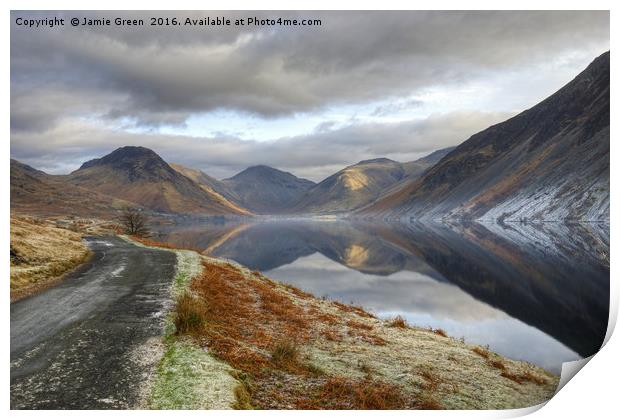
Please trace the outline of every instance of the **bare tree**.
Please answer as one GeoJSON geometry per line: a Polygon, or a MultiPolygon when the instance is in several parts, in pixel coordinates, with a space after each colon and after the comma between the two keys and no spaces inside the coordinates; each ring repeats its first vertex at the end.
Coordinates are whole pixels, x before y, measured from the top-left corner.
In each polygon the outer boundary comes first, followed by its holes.
{"type": "Polygon", "coordinates": [[[126,234],[138,236],[142,237],[146,237],[150,235],[150,232],[147,225],[149,220],[147,215],[137,209],[131,208],[126,208],[123,213],[120,217],[120,221],[123,227],[126,234]]]}

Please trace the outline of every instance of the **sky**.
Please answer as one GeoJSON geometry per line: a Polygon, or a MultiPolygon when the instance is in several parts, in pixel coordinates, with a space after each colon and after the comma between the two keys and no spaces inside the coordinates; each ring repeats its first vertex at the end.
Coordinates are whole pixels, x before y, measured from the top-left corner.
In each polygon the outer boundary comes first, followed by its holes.
{"type": "Polygon", "coordinates": [[[216,178],[227,178],[252,165],[265,164],[317,182],[344,167],[366,159],[385,157],[404,162],[414,160],[441,148],[458,145],[477,132],[502,121],[536,104],[571,80],[595,58],[609,49],[609,12],[560,11],[516,12],[402,12],[11,12],[11,157],[48,173],[65,174],[77,169],[84,161],[107,154],[120,146],[137,145],[151,148],[169,162],[195,167],[216,178]],[[321,19],[321,26],[232,26],[225,27],[149,26],[149,17],[202,18],[206,16],[321,19]],[[66,18],[143,18],[145,27],[87,26],[25,27],[16,24],[16,18],[43,19],[57,16],[66,18]]]}

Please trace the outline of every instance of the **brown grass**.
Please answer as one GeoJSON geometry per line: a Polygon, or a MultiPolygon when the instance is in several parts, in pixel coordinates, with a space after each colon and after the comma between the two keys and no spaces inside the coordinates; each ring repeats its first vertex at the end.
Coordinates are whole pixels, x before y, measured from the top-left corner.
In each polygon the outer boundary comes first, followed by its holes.
{"type": "Polygon", "coordinates": [[[340,302],[334,301],[335,302],[331,302],[341,310],[347,312],[354,313],[359,316],[369,318],[373,318],[375,320],[376,316],[370,313],[360,306],[352,305],[347,305],[340,302]]]}
{"type": "Polygon", "coordinates": [[[475,346],[477,347],[472,348],[472,351],[482,357],[486,359],[487,359],[490,357],[490,353],[488,349],[479,346],[475,346]]]}
{"type": "Polygon", "coordinates": [[[448,336],[445,330],[438,328],[440,329],[431,329],[432,332],[442,337],[443,337],[447,338],[448,336]]]}
{"type": "Polygon", "coordinates": [[[501,360],[497,359],[495,360],[489,361],[490,366],[494,367],[494,368],[502,370],[506,370],[506,366],[505,365],[501,360]]]}
{"type": "Polygon", "coordinates": [[[381,346],[387,345],[387,341],[381,337],[375,334],[369,333],[362,330],[349,329],[348,334],[349,336],[357,338],[364,342],[374,345],[381,346]]]}
{"type": "Polygon", "coordinates": [[[177,298],[174,317],[174,321],[177,334],[198,334],[202,332],[205,327],[207,307],[203,300],[187,292],[182,294],[177,298]]]}
{"type": "MultiPolygon", "coordinates": [[[[256,272],[249,272],[232,265],[208,261],[204,263],[203,273],[192,280],[189,287],[194,298],[199,298],[202,331],[191,329],[198,323],[190,322],[185,334],[235,369],[235,376],[240,383],[235,392],[237,409],[444,409],[444,394],[457,393],[461,383],[448,373],[431,368],[420,371],[421,382],[399,382],[407,367],[386,370],[386,357],[402,357],[393,346],[399,343],[401,334],[419,335],[417,328],[398,331],[387,328],[392,322],[396,328],[408,328],[402,316],[388,323],[371,319],[361,308],[315,299],[289,286],[277,283],[256,272]],[[389,346],[380,350],[373,346],[389,346]]],[[[481,347],[470,349],[487,360],[481,362],[472,354],[470,359],[488,373],[493,366],[510,376],[509,372],[498,364],[492,365],[491,352],[481,347]]],[[[440,347],[445,340],[426,336],[424,341],[440,347]]],[[[494,371],[490,376],[508,388],[514,389],[494,371]]],[[[525,374],[511,376],[516,380],[527,381],[525,374]]],[[[196,303],[189,299],[185,305],[192,309],[196,303]]],[[[437,335],[445,336],[442,330],[431,330],[437,335]]],[[[409,358],[408,366],[418,363],[409,358]]],[[[400,359],[394,358],[394,364],[403,363],[400,359]]]]}
{"type": "Polygon", "coordinates": [[[296,409],[332,409],[347,410],[352,409],[375,410],[390,410],[410,408],[407,398],[397,386],[382,381],[369,378],[359,379],[352,379],[338,376],[330,378],[322,384],[315,387],[309,392],[309,396],[298,400],[296,405],[296,409]]]}
{"type": "Polygon", "coordinates": [[[64,275],[87,260],[91,254],[88,248],[81,240],[81,235],[66,229],[57,227],[51,223],[41,219],[12,215],[10,222],[10,279],[11,301],[15,301],[57,283],[62,280],[64,275]]]}
{"type": "Polygon", "coordinates": [[[326,324],[333,326],[339,324],[339,319],[333,315],[327,313],[321,312],[315,309],[311,311],[312,316],[314,317],[323,323],[326,324]]]}
{"type": "Polygon", "coordinates": [[[324,337],[328,340],[334,342],[340,342],[343,340],[343,336],[337,331],[333,329],[326,329],[322,331],[323,338],[324,337]]]}
{"type": "Polygon", "coordinates": [[[433,396],[426,394],[421,394],[416,401],[414,408],[421,410],[442,410],[446,408],[433,396]]]}
{"type": "Polygon", "coordinates": [[[271,362],[280,369],[290,371],[296,370],[300,365],[300,351],[298,346],[294,342],[287,340],[276,343],[271,350],[271,362]]]}
{"type": "Polygon", "coordinates": [[[538,385],[544,385],[548,383],[547,379],[544,378],[533,373],[529,371],[526,371],[526,372],[522,374],[522,377],[525,382],[529,382],[534,383],[538,385]]]}
{"type": "MultiPolygon", "coordinates": [[[[141,243],[146,246],[153,247],[176,250],[190,250],[196,252],[200,254],[202,253],[202,249],[197,248],[188,246],[187,245],[183,246],[179,246],[168,242],[163,242],[155,240],[150,238],[132,235],[129,235],[129,238],[134,241],[141,243]]],[[[122,229],[121,232],[117,232],[122,234],[122,229]]]]}
{"type": "Polygon", "coordinates": [[[373,329],[373,326],[362,322],[359,322],[354,320],[350,320],[345,324],[350,328],[362,330],[369,331],[373,329]]]}
{"type": "MultiPolygon", "coordinates": [[[[289,342],[299,346],[308,341],[311,332],[305,311],[293,304],[292,299],[279,291],[270,282],[260,279],[250,279],[245,277],[235,268],[229,265],[206,264],[203,275],[195,278],[190,288],[205,301],[206,307],[205,317],[208,327],[202,337],[218,357],[222,358],[238,369],[258,375],[265,368],[281,368],[282,355],[286,354],[284,343],[289,342]]],[[[287,368],[292,368],[288,362],[287,368]]]]}
{"type": "Polygon", "coordinates": [[[439,410],[444,408],[440,401],[438,400],[436,395],[441,385],[445,385],[441,377],[430,368],[425,368],[418,374],[424,379],[424,383],[421,387],[423,391],[417,395],[415,402],[415,408],[423,410],[439,410]]]}
{"type": "MultiPolygon", "coordinates": [[[[483,356],[489,361],[487,363],[491,366],[501,371],[500,375],[516,383],[521,384],[528,382],[533,383],[537,385],[545,385],[549,382],[546,379],[528,370],[518,373],[511,372],[503,361],[499,359],[490,360],[488,350],[483,349],[479,348],[482,350],[482,353],[486,352],[486,356],[483,356]]],[[[476,351],[479,347],[473,350],[479,354],[481,354],[476,351]]]]}
{"type": "MultiPolygon", "coordinates": [[[[193,279],[190,285],[191,294],[182,295],[177,303],[177,329],[179,333],[188,335],[207,347],[218,357],[246,376],[242,386],[236,390],[237,408],[284,408],[295,405],[313,390],[318,392],[318,385],[329,382],[330,375],[311,363],[304,353],[304,348],[320,337],[335,342],[345,340],[337,326],[347,326],[350,335],[372,345],[385,345],[386,341],[378,335],[371,333],[372,325],[350,318],[357,316],[369,317],[358,307],[349,308],[341,304],[335,306],[348,315],[345,321],[320,309],[315,301],[303,306],[296,299],[307,295],[292,286],[281,285],[255,272],[245,276],[237,267],[227,264],[204,263],[203,274],[193,279]],[[284,380],[293,381],[295,386],[280,387],[284,380]]],[[[345,405],[358,408],[367,406],[390,407],[395,399],[382,394],[389,389],[383,383],[374,391],[370,387],[371,382],[347,382],[348,392],[345,405]]],[[[338,406],[333,395],[331,405],[338,406]]],[[[328,389],[321,389],[321,394],[326,393],[328,389]]]]}
{"type": "Polygon", "coordinates": [[[501,374],[501,376],[513,381],[519,384],[522,384],[526,382],[530,382],[539,385],[544,385],[548,383],[546,379],[543,378],[528,371],[521,373],[514,373],[504,370],[501,374]]]}
{"type": "Polygon", "coordinates": [[[311,294],[302,290],[299,288],[289,284],[283,284],[282,286],[287,290],[297,296],[301,298],[312,298],[315,297],[311,294]]]}
{"type": "Polygon", "coordinates": [[[234,371],[230,374],[240,383],[234,390],[235,396],[236,401],[232,408],[239,410],[246,410],[253,409],[251,395],[250,391],[252,387],[249,380],[248,375],[243,372],[239,371],[234,371]]]}
{"type": "Polygon", "coordinates": [[[425,381],[425,385],[422,387],[427,391],[436,391],[441,383],[439,376],[433,372],[429,370],[423,370],[420,374],[425,381]]]}
{"type": "Polygon", "coordinates": [[[408,328],[408,325],[406,321],[403,317],[399,315],[394,318],[390,321],[388,325],[389,327],[400,328],[408,328]]]}

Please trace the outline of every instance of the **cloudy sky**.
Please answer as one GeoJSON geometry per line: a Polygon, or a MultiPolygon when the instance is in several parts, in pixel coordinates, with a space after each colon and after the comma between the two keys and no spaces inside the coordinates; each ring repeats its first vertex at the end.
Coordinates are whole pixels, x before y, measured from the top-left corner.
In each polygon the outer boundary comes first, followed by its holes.
{"type": "Polygon", "coordinates": [[[609,49],[609,16],[607,12],[179,12],[175,13],[128,12],[13,12],[11,32],[11,157],[53,174],[67,173],[78,168],[83,161],[104,155],[123,145],[139,145],[152,148],[166,160],[197,168],[221,179],[253,165],[266,164],[318,181],[347,165],[369,158],[386,157],[401,161],[414,160],[437,149],[458,144],[477,132],[530,107],[568,82],[598,55],[609,49]],[[211,16],[321,19],[321,26],[303,27],[186,27],[61,27],[32,29],[16,25],[15,18],[76,17],[143,17],[176,16],[181,19],[211,16]]]}

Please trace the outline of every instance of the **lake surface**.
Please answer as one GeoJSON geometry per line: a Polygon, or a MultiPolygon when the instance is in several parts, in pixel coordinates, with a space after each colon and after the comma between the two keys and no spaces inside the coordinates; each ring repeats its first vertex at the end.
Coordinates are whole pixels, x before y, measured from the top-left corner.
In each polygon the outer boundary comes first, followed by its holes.
{"type": "Polygon", "coordinates": [[[437,224],[366,223],[345,221],[289,220],[273,220],[238,223],[199,223],[162,226],[157,229],[160,240],[203,250],[205,254],[233,260],[277,280],[297,286],[320,297],[325,296],[346,303],[358,304],[385,318],[401,315],[414,325],[444,329],[451,337],[464,338],[466,342],[487,345],[494,351],[511,358],[528,361],[555,373],[560,373],[562,363],[586,357],[598,351],[606,333],[609,303],[609,225],[582,224],[578,225],[550,224],[537,225],[511,224],[507,225],[470,223],[457,225],[437,224]]]}

